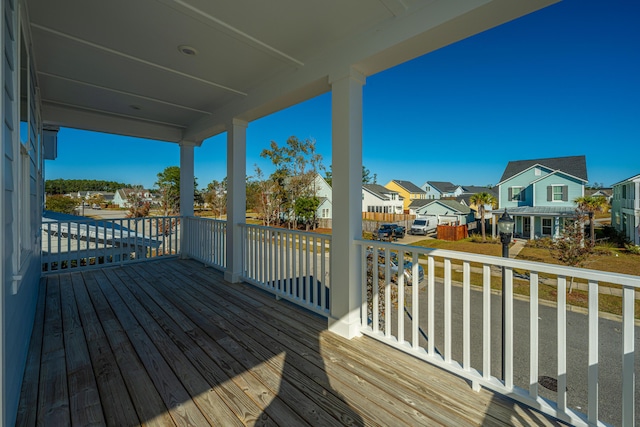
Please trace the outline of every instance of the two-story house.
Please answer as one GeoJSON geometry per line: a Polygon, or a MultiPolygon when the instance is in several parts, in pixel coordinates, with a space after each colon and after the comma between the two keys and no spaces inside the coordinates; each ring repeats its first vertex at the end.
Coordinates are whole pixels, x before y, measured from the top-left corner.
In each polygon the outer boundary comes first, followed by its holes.
{"type": "Polygon", "coordinates": [[[426,199],[426,193],[421,188],[409,181],[399,180],[393,180],[385,185],[386,188],[392,190],[397,191],[403,199],[403,207],[404,213],[409,213],[409,206],[414,200],[419,199],[426,199]]]}
{"type": "MultiPolygon", "coordinates": [[[[539,237],[558,237],[561,231],[566,218],[574,218],[576,214],[576,198],[584,196],[584,187],[588,181],[585,155],[565,157],[511,161],[507,165],[498,185],[499,211],[494,211],[494,215],[499,216],[505,208],[515,220],[514,235],[532,239],[539,237]]],[[[494,220],[493,234],[495,235],[496,229],[494,220]]]]}
{"type": "Polygon", "coordinates": [[[611,201],[611,225],[617,230],[624,233],[629,240],[636,245],[640,245],[640,173],[617,183],[613,185],[613,197],[611,201]]]}
{"type": "Polygon", "coordinates": [[[426,194],[426,199],[439,199],[447,197],[456,197],[460,195],[465,191],[464,187],[454,184],[450,182],[426,181],[421,188],[426,194]]]}
{"type": "Polygon", "coordinates": [[[388,213],[395,214],[403,214],[403,199],[397,191],[391,190],[379,184],[363,184],[362,193],[362,212],[388,213]]]}

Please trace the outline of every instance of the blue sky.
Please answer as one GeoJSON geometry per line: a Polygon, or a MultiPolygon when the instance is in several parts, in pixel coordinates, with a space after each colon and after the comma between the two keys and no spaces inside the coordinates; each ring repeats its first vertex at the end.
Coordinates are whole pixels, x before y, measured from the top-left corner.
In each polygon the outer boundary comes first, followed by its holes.
{"type": "MultiPolygon", "coordinates": [[[[368,78],[364,90],[363,123],[363,163],[382,185],[393,179],[409,180],[420,186],[426,181],[447,181],[462,185],[496,184],[509,160],[585,155],[590,183],[609,185],[640,173],[640,2],[636,0],[565,0],[557,4],[368,78]]],[[[65,178],[102,179],[153,187],[157,174],[169,166],[179,164],[179,146],[172,144],[61,128],[58,139],[58,159],[46,163],[46,179],[65,178]]],[[[252,176],[256,162],[268,174],[273,168],[258,154],[273,140],[283,145],[290,135],[314,139],[328,169],[331,160],[331,127],[330,94],[326,94],[249,124],[247,131],[247,173],[252,176]]],[[[195,173],[200,187],[226,176],[226,133],[206,140],[195,152],[195,173]]]]}

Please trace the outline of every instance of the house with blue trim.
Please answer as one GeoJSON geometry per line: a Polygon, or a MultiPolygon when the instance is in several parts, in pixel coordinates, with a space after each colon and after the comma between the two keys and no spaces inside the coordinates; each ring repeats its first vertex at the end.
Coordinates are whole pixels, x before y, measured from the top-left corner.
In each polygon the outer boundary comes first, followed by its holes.
{"type": "Polygon", "coordinates": [[[503,213],[505,208],[515,220],[514,236],[531,239],[543,237],[559,237],[566,219],[575,218],[577,206],[575,199],[585,195],[585,186],[588,181],[585,155],[564,157],[511,161],[507,165],[498,185],[499,210],[494,211],[493,234],[496,235],[496,227],[497,217],[503,213]]]}

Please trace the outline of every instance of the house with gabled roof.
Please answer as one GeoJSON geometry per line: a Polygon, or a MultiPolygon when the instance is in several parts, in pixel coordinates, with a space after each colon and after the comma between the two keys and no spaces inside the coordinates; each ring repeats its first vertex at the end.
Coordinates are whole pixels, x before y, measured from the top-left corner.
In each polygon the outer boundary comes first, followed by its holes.
{"type": "MultiPolygon", "coordinates": [[[[577,206],[575,199],[585,195],[585,185],[588,181],[586,163],[586,159],[584,155],[578,156],[511,161],[508,163],[498,184],[499,207],[501,211],[505,209],[515,220],[514,235],[532,239],[539,237],[558,237],[563,227],[564,219],[575,218],[577,206]]],[[[492,233],[496,233],[495,220],[492,233]]],[[[502,212],[495,211],[494,215],[498,216],[502,212]]]]}
{"type": "Polygon", "coordinates": [[[404,200],[397,191],[391,190],[379,184],[363,184],[362,193],[362,212],[369,212],[401,214],[403,213],[403,204],[404,200]]]}
{"type": "Polygon", "coordinates": [[[421,188],[426,194],[426,199],[438,199],[448,197],[457,197],[465,191],[464,186],[456,185],[450,182],[426,181],[421,188]]]}
{"type": "MultiPolygon", "coordinates": [[[[498,199],[498,193],[496,189],[487,187],[471,186],[464,186],[464,192],[456,197],[455,200],[466,206],[470,207],[474,211],[477,213],[479,210],[477,205],[471,202],[471,199],[473,195],[481,193],[487,193],[494,197],[497,203],[498,199]]],[[[493,206],[489,205],[485,205],[485,219],[490,219],[492,215],[493,206]]]]}
{"type": "Polygon", "coordinates": [[[454,200],[440,199],[429,201],[421,207],[415,209],[415,212],[418,217],[428,217],[436,219],[436,224],[449,224],[464,225],[475,221],[475,212],[468,207],[454,200]]]}
{"type": "Polygon", "coordinates": [[[384,186],[387,188],[396,191],[400,194],[403,199],[403,207],[404,213],[409,213],[409,206],[413,200],[420,199],[426,199],[426,192],[412,182],[403,180],[392,180],[384,186]]]}
{"type": "Polygon", "coordinates": [[[613,196],[611,202],[611,225],[617,230],[623,233],[634,245],[640,245],[640,173],[621,181],[613,185],[613,196]]]}

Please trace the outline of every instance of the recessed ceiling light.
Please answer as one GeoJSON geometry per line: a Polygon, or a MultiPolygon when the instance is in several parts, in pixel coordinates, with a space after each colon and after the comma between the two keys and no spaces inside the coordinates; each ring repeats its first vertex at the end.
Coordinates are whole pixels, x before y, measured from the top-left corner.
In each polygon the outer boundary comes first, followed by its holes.
{"type": "Polygon", "coordinates": [[[190,46],[186,45],[180,45],[179,47],[178,45],[178,50],[185,55],[190,56],[194,56],[198,54],[197,50],[194,48],[190,46]]]}
{"type": "Polygon", "coordinates": [[[130,105],[130,108],[134,110],[142,110],[142,107],[139,105],[130,105]]]}

